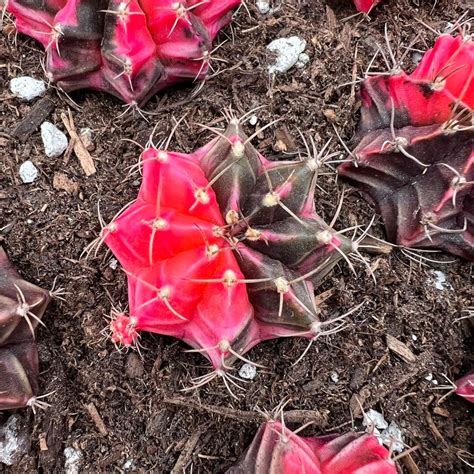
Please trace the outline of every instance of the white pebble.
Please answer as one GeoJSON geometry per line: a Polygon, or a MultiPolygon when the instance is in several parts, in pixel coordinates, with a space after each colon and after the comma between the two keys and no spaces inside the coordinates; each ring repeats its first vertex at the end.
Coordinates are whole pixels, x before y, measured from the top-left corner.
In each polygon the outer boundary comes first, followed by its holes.
{"type": "Polygon", "coordinates": [[[15,78],[10,81],[10,91],[14,94],[27,101],[30,101],[44,93],[46,89],[45,83],[41,80],[38,80],[31,77],[25,76],[15,78]]]}
{"type": "Polygon", "coordinates": [[[32,162],[33,161],[27,160],[20,166],[19,171],[20,177],[23,183],[27,184],[32,183],[36,180],[39,174],[38,170],[32,162]]]}
{"type": "Polygon", "coordinates": [[[110,261],[108,266],[113,270],[116,270],[118,265],[118,261],[114,258],[113,257],[110,261]]]}
{"type": "Polygon", "coordinates": [[[44,122],[41,126],[41,135],[46,155],[50,158],[57,158],[67,149],[68,145],[68,140],[65,134],[60,130],[56,126],[49,122],[44,122]]]}
{"type": "Polygon", "coordinates": [[[15,414],[9,417],[5,424],[0,428],[0,463],[2,463],[10,466],[18,462],[24,454],[28,453],[29,443],[29,431],[26,427],[20,415],[15,414]]]}
{"type": "Polygon", "coordinates": [[[404,447],[402,432],[396,423],[392,421],[387,429],[381,433],[381,437],[384,445],[393,451],[393,452],[400,453],[404,450],[405,446],[404,447]]]}
{"type": "Polygon", "coordinates": [[[254,115],[250,117],[249,122],[251,126],[255,126],[256,125],[258,121],[258,117],[255,115],[254,115]]]}
{"type": "Polygon", "coordinates": [[[364,415],[363,426],[374,427],[381,430],[388,428],[388,423],[380,412],[376,411],[377,410],[369,409],[364,415]]]}
{"type": "Polygon", "coordinates": [[[433,375],[432,373],[428,373],[425,377],[425,380],[430,381],[434,380],[433,379],[433,375]]]}
{"type": "Polygon", "coordinates": [[[66,474],[78,474],[80,465],[82,460],[82,453],[78,450],[71,447],[67,447],[64,449],[65,463],[64,470],[66,474]]]}
{"type": "Polygon", "coordinates": [[[423,56],[422,54],[418,52],[414,52],[411,58],[414,65],[418,65],[420,62],[423,56]]]}
{"type": "Polygon", "coordinates": [[[257,0],[256,2],[256,6],[260,13],[265,14],[269,13],[270,11],[270,3],[264,0],[257,0]]]}
{"type": "Polygon", "coordinates": [[[337,383],[339,381],[339,377],[337,372],[332,372],[330,376],[331,380],[335,383],[337,383]]]}
{"type": "Polygon", "coordinates": [[[446,275],[441,271],[436,271],[436,270],[432,272],[434,285],[436,289],[441,290],[452,289],[452,286],[447,282],[446,275]]]}
{"type": "Polygon", "coordinates": [[[244,379],[248,380],[252,380],[256,377],[257,370],[255,366],[247,363],[246,363],[244,364],[243,364],[239,371],[239,376],[244,379]]]}
{"type": "Polygon", "coordinates": [[[309,55],[306,53],[302,53],[298,56],[298,60],[295,66],[300,69],[303,68],[309,63],[310,59],[309,55]]]}
{"type": "Polygon", "coordinates": [[[417,341],[418,337],[414,334],[411,335],[413,341],[417,341]]]}
{"type": "Polygon", "coordinates": [[[300,54],[303,53],[306,47],[306,41],[296,36],[285,38],[280,38],[273,41],[267,46],[268,50],[277,55],[274,63],[268,67],[268,71],[270,74],[279,73],[284,73],[293,67],[298,61],[300,54]]]}

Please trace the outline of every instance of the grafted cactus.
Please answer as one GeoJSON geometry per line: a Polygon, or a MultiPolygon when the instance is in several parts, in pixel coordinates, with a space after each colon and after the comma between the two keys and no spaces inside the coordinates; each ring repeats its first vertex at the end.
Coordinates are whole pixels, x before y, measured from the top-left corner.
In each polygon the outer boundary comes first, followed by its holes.
{"type": "Polygon", "coordinates": [[[383,218],[389,240],[405,247],[439,248],[470,260],[474,260],[474,164],[472,114],[474,103],[474,44],[469,37],[443,35],[437,41],[433,49],[427,52],[416,70],[410,76],[404,73],[370,77],[363,82],[361,90],[362,113],[358,131],[354,139],[357,145],[352,154],[353,160],[339,165],[338,173],[357,187],[375,203],[383,218]]]}
{"type": "Polygon", "coordinates": [[[357,250],[358,243],[349,240],[326,224],[315,212],[314,195],[317,177],[325,159],[321,155],[298,161],[270,162],[258,153],[244,133],[238,119],[232,119],[228,129],[207,145],[190,155],[148,148],[142,155],[143,181],[137,200],[102,230],[102,237],[126,270],[129,283],[129,315],[118,314],[111,324],[113,341],[132,346],[140,331],[151,331],[178,337],[209,358],[218,375],[222,375],[235,358],[240,358],[257,343],[266,339],[295,335],[312,339],[332,331],[327,323],[321,323],[314,299],[314,288],[340,259],[357,250]]]}
{"type": "Polygon", "coordinates": [[[278,421],[268,421],[260,427],[253,441],[242,460],[234,467],[229,470],[227,474],[298,474],[302,473],[321,474],[359,474],[366,473],[389,474],[397,474],[396,465],[389,459],[389,451],[380,445],[376,437],[368,434],[359,434],[351,432],[341,435],[329,435],[317,437],[301,437],[278,421]]]}
{"type": "Polygon", "coordinates": [[[35,339],[35,331],[50,300],[50,293],[22,279],[10,263],[4,250],[0,246],[0,410],[14,409],[43,402],[35,400],[38,394],[38,357],[35,339]]]}
{"type": "Polygon", "coordinates": [[[374,7],[382,1],[383,0],[353,0],[354,3],[358,11],[365,13],[370,13],[374,7]]]}
{"type": "Polygon", "coordinates": [[[66,91],[88,88],[108,92],[131,104],[143,104],[155,93],[177,82],[202,79],[208,71],[211,58],[212,42],[219,30],[231,21],[233,9],[240,4],[240,0],[128,0],[7,0],[7,9],[16,16],[17,30],[36,39],[45,46],[47,57],[45,68],[50,79],[55,81],[66,91]]]}

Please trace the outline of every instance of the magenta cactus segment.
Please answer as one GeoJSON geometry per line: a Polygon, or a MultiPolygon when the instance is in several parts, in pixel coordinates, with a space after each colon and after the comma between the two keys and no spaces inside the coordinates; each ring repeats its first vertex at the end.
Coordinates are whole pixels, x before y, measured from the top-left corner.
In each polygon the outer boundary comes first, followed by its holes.
{"type": "Polygon", "coordinates": [[[472,370],[461,378],[456,381],[454,390],[456,394],[462,397],[468,401],[474,403],[474,370],[472,370]]]}
{"type": "Polygon", "coordinates": [[[233,9],[240,4],[240,0],[161,0],[157,1],[141,0],[120,1],[86,0],[7,0],[7,10],[15,15],[17,30],[36,39],[45,47],[47,56],[45,67],[49,77],[67,92],[84,88],[88,88],[108,92],[131,104],[143,104],[158,91],[178,82],[202,79],[207,73],[211,59],[212,42],[219,31],[231,21],[233,9]]]}
{"type": "Polygon", "coordinates": [[[314,289],[338,261],[357,249],[357,245],[328,226],[315,212],[314,197],[316,181],[321,162],[314,159],[284,162],[269,162],[254,149],[238,120],[233,119],[226,131],[199,150],[189,155],[149,148],[142,155],[143,181],[137,200],[102,230],[102,237],[122,264],[129,279],[129,316],[120,313],[111,324],[112,338],[117,344],[132,345],[141,331],[150,331],[178,337],[209,358],[219,376],[237,358],[242,358],[247,351],[260,341],[275,337],[296,335],[313,339],[324,334],[314,300],[314,289]]]}
{"type": "Polygon", "coordinates": [[[38,356],[34,338],[37,325],[41,324],[41,319],[50,300],[49,292],[23,280],[10,263],[4,250],[0,246],[0,410],[20,408],[33,403],[38,392],[38,356]]]}
{"type": "Polygon", "coordinates": [[[397,470],[395,464],[389,458],[389,451],[380,444],[375,436],[367,434],[359,434],[351,432],[341,435],[329,435],[317,437],[300,437],[278,421],[268,421],[260,427],[253,441],[242,460],[235,466],[229,470],[227,474],[257,474],[261,473],[276,474],[300,474],[304,473],[321,474],[355,474],[360,473],[395,474],[397,470]]]}
{"type": "Polygon", "coordinates": [[[474,209],[473,200],[474,178],[474,154],[472,146],[474,135],[471,123],[474,103],[474,43],[468,38],[445,36],[439,38],[434,48],[428,52],[412,75],[375,76],[365,80],[361,87],[362,115],[355,141],[357,145],[352,154],[353,160],[339,166],[338,171],[341,176],[357,187],[375,203],[383,218],[389,240],[402,246],[409,247],[441,249],[474,261],[474,209]]]}

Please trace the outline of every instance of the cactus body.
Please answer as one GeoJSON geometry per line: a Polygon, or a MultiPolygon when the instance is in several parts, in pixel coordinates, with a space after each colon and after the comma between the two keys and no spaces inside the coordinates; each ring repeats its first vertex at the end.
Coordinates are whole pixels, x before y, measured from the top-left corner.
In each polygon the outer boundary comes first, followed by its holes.
{"type": "Polygon", "coordinates": [[[460,396],[464,398],[469,402],[474,403],[474,369],[467,374],[463,377],[455,382],[455,393],[460,396]]]}
{"type": "Polygon", "coordinates": [[[471,40],[443,35],[437,41],[433,49],[427,52],[416,70],[410,75],[374,76],[364,81],[361,91],[362,113],[358,131],[354,139],[357,145],[352,154],[354,160],[338,166],[339,174],[357,187],[375,203],[383,218],[389,240],[400,245],[409,247],[442,249],[470,260],[474,260],[474,154],[472,145],[474,136],[471,124],[474,101],[474,45],[471,40]]]}
{"type": "Polygon", "coordinates": [[[4,250],[0,246],[0,410],[14,409],[24,407],[36,397],[38,392],[38,357],[36,345],[34,339],[34,332],[49,302],[50,297],[48,292],[34,285],[23,280],[10,263],[4,250]]]}
{"type": "Polygon", "coordinates": [[[115,0],[8,0],[8,10],[16,16],[16,24],[18,31],[34,38],[44,45],[47,56],[45,67],[50,78],[66,91],[88,88],[108,92],[129,103],[143,104],[155,93],[177,82],[202,79],[208,71],[213,40],[220,29],[231,21],[232,9],[240,4],[240,0],[160,0],[156,1],[144,0],[119,1],[115,0]]]}
{"type": "Polygon", "coordinates": [[[382,1],[380,0],[353,0],[356,7],[358,11],[365,13],[370,13],[373,8],[382,1]]]}
{"type": "Polygon", "coordinates": [[[389,460],[389,453],[387,449],[380,445],[376,437],[368,434],[360,435],[352,432],[341,435],[330,435],[318,437],[300,437],[284,426],[280,422],[270,421],[261,426],[242,460],[234,467],[229,470],[227,474],[257,474],[261,473],[276,474],[301,474],[305,473],[320,474],[354,474],[361,473],[395,474],[397,470],[394,463],[389,460]]]}
{"type": "Polygon", "coordinates": [[[204,147],[190,155],[148,149],[142,154],[143,181],[137,200],[103,230],[102,235],[128,274],[130,315],[121,315],[111,323],[114,342],[131,345],[141,331],[151,331],[178,337],[208,357],[217,370],[221,370],[262,340],[283,336],[298,335],[313,338],[320,334],[320,323],[314,301],[314,288],[339,260],[353,250],[352,242],[328,227],[314,211],[314,195],[318,166],[314,160],[283,162],[270,162],[258,153],[249,142],[237,120],[233,120],[226,131],[204,147]]]}

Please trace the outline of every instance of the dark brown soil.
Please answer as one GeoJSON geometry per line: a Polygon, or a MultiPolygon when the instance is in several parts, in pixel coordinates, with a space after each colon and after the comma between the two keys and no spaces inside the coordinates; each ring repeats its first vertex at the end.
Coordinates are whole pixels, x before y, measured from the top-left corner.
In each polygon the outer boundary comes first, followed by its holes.
{"type": "MultiPolygon", "coordinates": [[[[319,420],[304,433],[315,434],[351,429],[351,408],[358,415],[357,394],[365,409],[374,408],[402,427],[407,445],[420,447],[410,456],[421,472],[469,472],[460,457],[467,459],[473,435],[470,405],[454,395],[436,409],[440,393],[426,377],[430,374],[442,385],[444,373],[455,378],[473,366],[469,322],[455,320],[472,301],[472,265],[455,258],[454,263],[432,265],[445,273],[451,288],[438,291],[432,281],[432,268],[416,265],[399,251],[370,258],[377,280],[376,286],[362,265],[356,264],[357,279],[344,264],[337,268],[318,291],[336,290],[323,306],[325,317],[341,314],[365,300],[364,310],[352,318],[350,329],[317,341],[299,365],[291,366],[308,344],[299,338],[261,343],[247,357],[269,368],[259,372],[238,401],[232,399],[221,384],[213,383],[196,393],[179,391],[190,384],[190,377],[206,373],[206,361],[198,354],[184,353],[185,345],[171,338],[145,333],[143,361],[134,353],[120,353],[101,335],[112,305],[125,306],[127,299],[124,273],[109,266],[112,257],[103,247],[96,258],[80,260],[81,252],[98,234],[97,204],[106,221],[134,197],[140,183],[138,176],[127,176],[127,168],[136,163],[141,150],[125,138],[144,144],[156,124],[156,141],[165,138],[178,118],[187,115],[171,143],[172,149],[188,152],[205,143],[211,136],[195,123],[223,125],[222,110],[231,105],[239,114],[264,105],[257,113],[260,127],[277,118],[285,119],[261,133],[253,142],[266,156],[275,156],[276,130],[285,125],[298,147],[301,143],[297,129],[321,143],[334,136],[332,121],[347,141],[352,135],[359,115],[354,87],[340,85],[363,73],[375,51],[375,42],[382,43],[386,23],[397,58],[419,34],[412,48],[425,50],[432,45],[435,35],[416,21],[417,17],[439,30],[457,19],[468,5],[464,1],[440,0],[432,12],[433,1],[391,0],[378,7],[370,21],[358,17],[343,21],[354,12],[351,2],[333,0],[328,8],[323,0],[285,1],[273,15],[262,17],[249,0],[250,17],[243,8],[235,18],[233,38],[218,51],[231,69],[207,81],[197,98],[189,101],[193,86],[174,88],[148,103],[149,123],[137,114],[118,118],[123,111],[121,102],[100,93],[82,92],[72,95],[79,108],[53,89],[49,94],[56,107],[49,119],[62,128],[60,114],[71,107],[76,127],[92,127],[97,174],[86,178],[74,154],[69,160],[45,158],[38,130],[24,143],[11,138],[11,130],[33,107],[9,95],[8,80],[21,74],[43,77],[40,46],[24,37],[15,38],[7,18],[0,41],[0,241],[25,279],[47,288],[55,281],[69,293],[65,302],[55,301],[45,315],[46,328],[39,331],[38,338],[41,361],[41,393],[55,392],[47,398],[52,407],[43,413],[31,414],[32,451],[7,472],[37,471],[58,472],[64,468],[63,448],[72,446],[82,450],[84,470],[120,471],[128,459],[139,471],[170,472],[175,467],[191,472],[222,472],[236,462],[250,442],[261,419],[254,409],[270,410],[287,397],[287,410],[311,410],[299,417],[319,420]],[[311,62],[305,70],[294,69],[270,82],[265,70],[267,44],[275,38],[293,34],[306,39],[311,62]],[[417,362],[409,364],[387,349],[387,334],[405,343],[417,357],[417,362]],[[21,185],[18,170],[24,159],[31,159],[42,173],[33,185],[21,185]],[[53,176],[60,171],[80,187],[75,195],[53,188],[53,176]],[[107,434],[101,435],[87,408],[92,402],[106,426],[107,434]],[[48,450],[40,450],[40,438],[45,438],[48,450]],[[340,381],[330,379],[335,371],[340,381]]],[[[369,223],[373,212],[355,191],[344,201],[339,226],[369,223]]],[[[317,209],[329,221],[338,201],[333,177],[320,181],[326,192],[317,195],[317,209]]],[[[417,472],[406,458],[400,461],[400,469],[417,472]]],[[[406,54],[404,69],[413,69],[412,52],[406,54]]],[[[373,230],[382,237],[384,228],[377,222],[373,230]]],[[[355,428],[361,429],[361,418],[354,418],[355,428]]],[[[376,61],[375,70],[386,69],[376,61]]],[[[452,260],[441,253],[440,260],[452,260]]]]}

